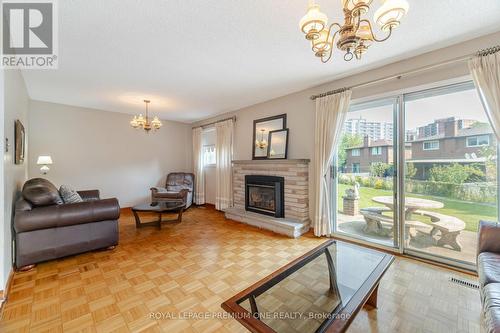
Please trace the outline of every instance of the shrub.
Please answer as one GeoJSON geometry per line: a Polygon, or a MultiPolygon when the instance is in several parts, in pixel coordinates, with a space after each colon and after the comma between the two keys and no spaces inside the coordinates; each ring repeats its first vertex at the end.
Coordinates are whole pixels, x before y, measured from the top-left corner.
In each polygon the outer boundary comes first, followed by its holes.
{"type": "Polygon", "coordinates": [[[414,164],[412,163],[406,163],[405,177],[409,179],[415,177],[417,170],[414,164]]]}
{"type": "Polygon", "coordinates": [[[391,180],[385,180],[383,185],[383,189],[388,190],[392,190],[393,188],[393,181],[391,180]]]}
{"type": "Polygon", "coordinates": [[[377,179],[374,184],[374,188],[377,189],[383,189],[384,187],[384,181],[381,179],[377,179]]]}
{"type": "Polygon", "coordinates": [[[367,177],[365,177],[361,179],[360,185],[364,186],[365,187],[373,187],[373,184],[371,178],[367,177]]]}
{"type": "Polygon", "coordinates": [[[493,183],[456,184],[440,182],[428,181],[408,180],[405,182],[406,190],[409,193],[446,197],[465,201],[485,203],[495,204],[497,196],[497,186],[493,183]]]}
{"type": "Polygon", "coordinates": [[[429,179],[430,181],[447,183],[456,184],[461,184],[465,182],[476,182],[485,180],[485,174],[478,166],[474,165],[463,165],[455,163],[451,165],[435,166],[429,170],[430,175],[429,179]]]}

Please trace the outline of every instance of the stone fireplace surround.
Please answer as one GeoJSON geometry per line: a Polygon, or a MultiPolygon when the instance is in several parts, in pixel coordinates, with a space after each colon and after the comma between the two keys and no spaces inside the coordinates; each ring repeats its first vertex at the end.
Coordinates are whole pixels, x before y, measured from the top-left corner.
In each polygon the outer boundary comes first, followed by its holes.
{"type": "Polygon", "coordinates": [[[287,160],[236,160],[232,162],[233,170],[233,207],[226,209],[225,214],[226,218],[234,220],[296,238],[308,231],[310,227],[309,208],[309,159],[289,159],[287,160]],[[245,209],[245,175],[263,175],[284,177],[285,181],[284,195],[285,205],[285,218],[277,218],[247,211],[245,209]]]}

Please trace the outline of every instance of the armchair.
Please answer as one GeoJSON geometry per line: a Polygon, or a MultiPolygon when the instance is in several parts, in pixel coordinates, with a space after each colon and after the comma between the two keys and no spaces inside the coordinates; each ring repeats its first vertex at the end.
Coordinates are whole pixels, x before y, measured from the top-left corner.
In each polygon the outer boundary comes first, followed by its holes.
{"type": "Polygon", "coordinates": [[[13,228],[15,241],[15,264],[17,268],[28,269],[40,262],[103,248],[110,248],[118,245],[118,220],[120,213],[120,208],[116,198],[100,200],[99,190],[83,191],[78,192],[84,201],[82,202],[64,204],[56,187],[50,181],[40,178],[36,178],[27,181],[23,187],[21,198],[16,202],[13,228]]]}
{"type": "Polygon", "coordinates": [[[153,205],[160,202],[176,201],[180,201],[184,202],[186,206],[185,209],[189,208],[192,204],[193,198],[194,174],[190,173],[171,173],[167,176],[165,188],[159,187],[151,187],[151,201],[153,205]]]}

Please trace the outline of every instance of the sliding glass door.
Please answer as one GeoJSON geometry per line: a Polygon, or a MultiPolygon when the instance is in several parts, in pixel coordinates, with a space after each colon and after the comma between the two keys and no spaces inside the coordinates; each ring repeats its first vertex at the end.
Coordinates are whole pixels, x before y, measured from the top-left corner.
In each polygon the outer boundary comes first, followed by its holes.
{"type": "Polygon", "coordinates": [[[338,236],[353,238],[378,245],[390,246],[409,254],[468,268],[474,267],[478,224],[480,220],[498,220],[498,184],[497,141],[472,82],[464,82],[362,103],[355,103],[348,114],[332,168],[332,199],[334,230],[338,236]]]}
{"type": "Polygon", "coordinates": [[[478,224],[480,220],[497,220],[498,213],[497,150],[497,141],[472,82],[467,82],[404,95],[405,137],[405,146],[408,152],[404,155],[405,171],[404,183],[405,195],[405,232],[406,236],[405,251],[421,256],[454,261],[458,263],[475,264],[478,224]]]}
{"type": "Polygon", "coordinates": [[[395,133],[397,98],[390,98],[356,104],[352,106],[345,122],[340,142],[337,148],[333,178],[334,203],[336,215],[336,231],[341,234],[392,247],[396,245],[397,235],[397,226],[394,212],[397,211],[395,188],[394,184],[396,148],[394,139],[395,133]]]}

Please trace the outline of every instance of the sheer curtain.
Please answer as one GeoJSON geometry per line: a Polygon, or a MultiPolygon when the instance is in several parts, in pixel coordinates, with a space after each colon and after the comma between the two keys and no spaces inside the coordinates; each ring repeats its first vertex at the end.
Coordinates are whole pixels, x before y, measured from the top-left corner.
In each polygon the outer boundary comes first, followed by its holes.
{"type": "Polygon", "coordinates": [[[469,68],[484,107],[489,119],[497,138],[500,140],[500,51],[495,53],[486,55],[478,55],[469,61],[469,68]]]}
{"type": "Polygon", "coordinates": [[[216,123],[215,128],[216,126],[216,201],[215,206],[217,210],[222,210],[232,206],[232,169],[233,137],[234,127],[233,120],[227,120],[222,122],[216,123]]]}
{"type": "Polygon", "coordinates": [[[193,168],[195,177],[194,196],[194,200],[195,204],[200,205],[205,203],[205,194],[203,162],[202,132],[202,128],[198,127],[193,129],[193,168]]]}
{"type": "Polygon", "coordinates": [[[330,235],[333,231],[333,225],[331,220],[330,205],[330,196],[327,179],[328,171],[332,160],[336,145],[341,135],[343,124],[350,105],[351,95],[351,90],[345,90],[339,93],[321,98],[316,99],[315,143],[314,166],[315,201],[313,227],[315,236],[324,236],[330,235]]]}

